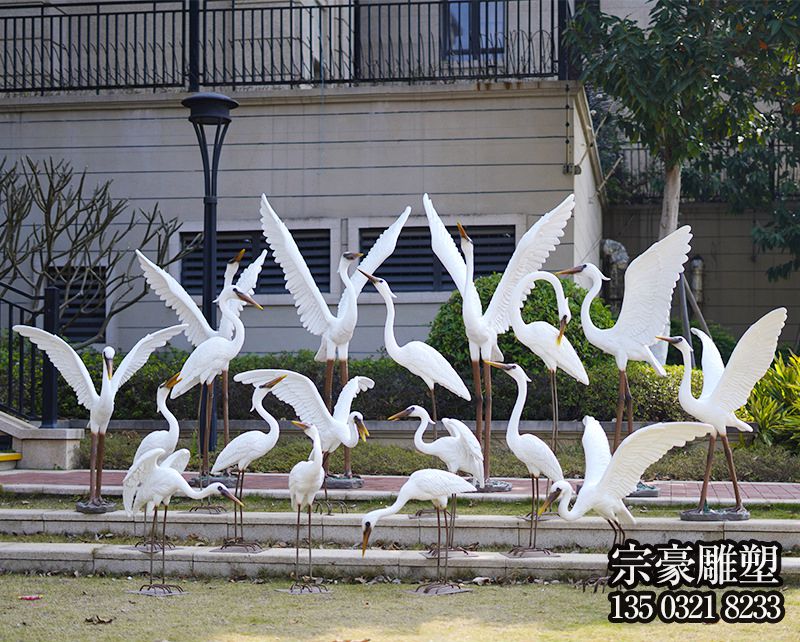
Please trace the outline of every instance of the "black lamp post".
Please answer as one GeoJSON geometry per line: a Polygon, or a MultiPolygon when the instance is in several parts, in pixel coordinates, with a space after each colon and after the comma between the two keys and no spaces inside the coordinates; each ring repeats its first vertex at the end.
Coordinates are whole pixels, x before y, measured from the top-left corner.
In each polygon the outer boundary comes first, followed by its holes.
{"type": "MultiPolygon", "coordinates": [[[[231,121],[230,110],[238,107],[238,102],[221,94],[210,92],[204,92],[191,95],[182,101],[182,105],[190,109],[189,121],[193,124],[201,152],[204,178],[204,211],[202,312],[211,327],[216,328],[216,308],[214,304],[217,266],[217,177],[223,142],[229,125],[231,121]],[[208,141],[212,141],[210,151],[208,141]]],[[[207,477],[209,473],[208,458],[209,446],[216,447],[216,419],[212,407],[210,434],[206,434],[205,421],[200,421],[200,437],[203,453],[203,469],[200,476],[207,477]]],[[[202,385],[200,417],[205,417],[207,388],[202,385]]]]}

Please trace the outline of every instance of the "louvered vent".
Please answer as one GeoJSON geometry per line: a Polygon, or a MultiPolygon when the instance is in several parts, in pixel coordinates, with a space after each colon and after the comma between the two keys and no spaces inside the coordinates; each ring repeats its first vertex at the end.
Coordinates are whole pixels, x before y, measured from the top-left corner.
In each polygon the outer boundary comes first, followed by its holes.
{"type": "MultiPolygon", "coordinates": [[[[393,253],[382,265],[376,273],[389,282],[393,291],[450,291],[455,289],[454,283],[444,267],[432,251],[429,228],[425,227],[404,227],[393,253]]],[[[504,270],[515,248],[515,227],[510,226],[468,226],[468,232],[473,241],[475,249],[475,277],[483,276],[504,270]]],[[[383,228],[361,228],[360,233],[360,251],[366,254],[383,231],[383,228]]],[[[457,229],[453,227],[450,231],[457,246],[461,243],[457,229]]]]}
{"type": "MultiPolygon", "coordinates": [[[[321,292],[330,292],[330,229],[302,229],[291,232],[321,292]]],[[[269,250],[266,240],[260,230],[247,232],[222,232],[217,235],[217,275],[215,293],[222,289],[225,269],[228,261],[244,247],[247,251],[241,266],[244,268],[265,249],[269,250]]],[[[203,260],[202,245],[183,258],[181,266],[181,283],[189,294],[202,294],[203,260]]],[[[282,269],[273,258],[270,250],[261,272],[256,290],[257,294],[287,293],[282,269]]],[[[184,245],[194,238],[194,234],[182,234],[181,238],[184,245]]]]}

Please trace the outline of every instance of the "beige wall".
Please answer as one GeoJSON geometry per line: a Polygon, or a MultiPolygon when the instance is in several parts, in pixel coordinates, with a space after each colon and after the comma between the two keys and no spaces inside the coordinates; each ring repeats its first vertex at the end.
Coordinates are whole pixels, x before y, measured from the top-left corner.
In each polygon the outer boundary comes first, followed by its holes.
{"type": "MultiPolygon", "coordinates": [[[[778,306],[785,306],[788,310],[788,322],[781,339],[791,344],[796,343],[800,324],[800,274],[795,273],[790,279],[776,282],[768,282],[766,268],[783,262],[787,256],[757,253],[752,241],[751,230],[755,221],[752,216],[731,214],[725,205],[684,203],[681,207],[680,224],[691,224],[693,234],[691,258],[699,254],[704,260],[704,295],[703,312],[707,318],[723,325],[739,336],[764,313],[778,306]]],[[[614,205],[608,209],[604,223],[604,236],[622,242],[632,257],[637,255],[656,239],[660,204],[644,205],[614,205]]]]}
{"type": "MultiPolygon", "coordinates": [[[[240,101],[224,147],[219,178],[219,229],[258,229],[258,198],[263,190],[290,227],[323,226],[331,228],[331,264],[333,269],[341,251],[355,244],[358,226],[388,223],[408,204],[414,209],[408,225],[425,225],[420,194],[429,191],[446,223],[514,223],[519,234],[574,189],[580,194],[576,214],[580,232],[569,231],[547,268],[563,268],[595,252],[601,224],[590,154],[583,153],[587,131],[563,82],[465,83],[438,86],[245,91],[233,94],[240,101]],[[584,167],[577,181],[562,172],[565,155],[565,99],[569,101],[573,132],[580,132],[573,151],[584,167]]],[[[200,230],[202,215],[202,177],[197,143],[178,94],[141,94],[126,96],[49,97],[9,100],[0,105],[0,133],[4,155],[67,158],[79,170],[86,168],[91,182],[113,179],[113,196],[130,200],[132,207],[149,208],[157,201],[165,215],[179,217],[187,230],[200,230]]],[[[318,341],[302,330],[288,294],[261,296],[266,312],[244,311],[248,330],[245,351],[276,351],[318,347],[318,341]]],[[[174,316],[152,297],[117,318],[109,331],[110,343],[128,348],[145,330],[174,323],[174,316]]],[[[399,300],[397,331],[401,341],[426,337],[429,322],[448,293],[402,293],[399,300]]],[[[355,355],[370,354],[382,346],[383,304],[368,290],[362,296],[359,327],[350,351],[355,355]]],[[[334,274],[329,302],[337,301],[340,285],[334,274]]]]}

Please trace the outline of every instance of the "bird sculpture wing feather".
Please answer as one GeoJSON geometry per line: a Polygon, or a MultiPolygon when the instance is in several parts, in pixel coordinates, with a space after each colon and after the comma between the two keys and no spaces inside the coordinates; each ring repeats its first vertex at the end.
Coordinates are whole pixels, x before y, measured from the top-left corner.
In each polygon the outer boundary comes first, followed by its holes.
{"type": "Polygon", "coordinates": [[[179,449],[165,458],[161,464],[161,466],[171,468],[182,474],[188,465],[191,457],[191,452],[187,449],[179,449]]]}
{"type": "Polygon", "coordinates": [[[156,468],[158,458],[165,454],[165,450],[160,448],[156,448],[145,452],[134,461],[123,480],[123,503],[125,511],[129,515],[133,515],[133,509],[136,493],[139,487],[152,473],[156,468]]]}
{"type": "Polygon", "coordinates": [[[443,418],[442,422],[448,432],[452,437],[456,438],[469,455],[478,461],[483,462],[484,458],[481,447],[472,431],[464,424],[458,420],[450,418],[443,418]]]}
{"type": "Polygon", "coordinates": [[[22,325],[15,325],[12,329],[19,334],[26,337],[39,348],[45,351],[51,361],[74,391],[80,404],[90,410],[98,398],[91,378],[83,362],[77,353],[64,341],[58,337],[38,328],[22,325]]]}
{"type": "MultiPolygon", "coordinates": [[[[262,270],[264,262],[267,256],[267,250],[262,250],[261,254],[244,269],[240,275],[236,283],[236,288],[240,291],[250,296],[254,295],[257,285],[259,276],[262,270]]],[[[233,338],[234,328],[233,323],[227,319],[223,317],[219,324],[219,334],[228,339],[233,338]]],[[[234,298],[228,304],[229,308],[233,310],[234,314],[238,317],[246,304],[242,299],[234,298]]]]}
{"type": "Polygon", "coordinates": [[[611,454],[607,436],[600,423],[592,417],[588,416],[583,419],[584,431],[582,438],[582,445],[585,456],[585,465],[584,484],[594,484],[600,481],[611,460],[611,454]]]}
{"type": "Polygon", "coordinates": [[[424,493],[431,497],[449,496],[453,494],[471,492],[476,492],[475,487],[463,478],[457,475],[442,470],[434,469],[423,469],[415,472],[409,477],[409,482],[413,483],[424,493]]]}
{"type": "Polygon", "coordinates": [[[599,493],[620,500],[635,490],[638,482],[647,468],[657,461],[673,447],[680,447],[693,440],[707,435],[715,429],[711,425],[694,422],[676,422],[655,424],[637,430],[622,441],[613,456],[597,487],[599,493]]]}
{"type": "Polygon", "coordinates": [[[112,388],[115,392],[139,370],[147,361],[154,350],[165,345],[170,339],[187,329],[187,324],[178,324],[146,335],[136,343],[134,347],[128,352],[114,372],[112,379],[112,388]]]}
{"type": "MultiPolygon", "coordinates": [[[[359,269],[369,274],[374,274],[385,260],[394,252],[398,238],[411,212],[411,207],[406,207],[397,219],[377,239],[365,258],[359,263],[359,269]]],[[[355,271],[351,278],[356,294],[360,293],[368,280],[360,271],[355,271]]]]}
{"type": "Polygon", "coordinates": [[[429,197],[426,193],[423,197],[423,203],[431,234],[431,245],[435,254],[452,278],[458,290],[463,296],[466,283],[466,265],[452,237],[442,222],[429,197]]]}
{"type": "Polygon", "coordinates": [[[711,337],[697,328],[693,328],[691,332],[700,338],[703,347],[702,356],[702,363],[703,385],[702,392],[700,398],[706,398],[714,391],[724,371],[725,366],[719,351],[711,337]]]}
{"type": "MultiPolygon", "coordinates": [[[[507,331],[511,323],[512,308],[520,302],[520,297],[515,297],[515,291],[518,283],[529,274],[541,269],[549,255],[559,243],[574,208],[575,202],[574,194],[571,194],[556,207],[542,216],[521,238],[504,272],[485,313],[485,317],[493,329],[499,334],[507,331]]],[[[533,285],[531,281],[531,287],[527,287],[523,293],[523,299],[528,295],[533,285]]]]}
{"type": "Polygon", "coordinates": [[[665,238],[655,243],[631,263],[625,273],[624,298],[618,320],[612,330],[615,336],[626,343],[635,343],[641,346],[649,346],[657,341],[657,335],[663,332],[663,325],[669,314],[674,287],[683,271],[683,266],[690,250],[691,231],[689,226],[683,226],[665,238]]]}
{"type": "Polygon", "coordinates": [[[765,315],[750,327],[738,342],[716,387],[709,397],[718,405],[731,412],[743,406],[747,401],[754,386],[766,372],[772,363],[780,334],[786,320],[787,313],[785,308],[778,308],[765,315]]]}
{"type": "Polygon", "coordinates": [[[265,195],[261,195],[261,220],[263,233],[271,248],[276,262],[280,265],[284,273],[286,285],[293,296],[303,326],[314,335],[322,335],[334,319],[305,261],[290,232],[272,208],[265,195]]]}
{"type": "Polygon", "coordinates": [[[362,376],[358,376],[350,379],[341,390],[333,410],[333,417],[340,421],[345,421],[351,410],[352,404],[356,396],[360,393],[373,388],[375,383],[372,379],[362,376]]]}
{"type": "Polygon", "coordinates": [[[181,323],[187,324],[186,337],[195,347],[217,333],[209,324],[190,295],[185,290],[168,272],[151,261],[138,250],[134,250],[139,262],[148,285],[167,306],[175,311],[181,323]]]}

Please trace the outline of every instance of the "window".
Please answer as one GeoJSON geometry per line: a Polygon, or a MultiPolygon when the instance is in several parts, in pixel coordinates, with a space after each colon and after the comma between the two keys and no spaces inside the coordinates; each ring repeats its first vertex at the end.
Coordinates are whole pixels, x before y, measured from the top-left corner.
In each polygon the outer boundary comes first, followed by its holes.
{"type": "MultiPolygon", "coordinates": [[[[217,236],[217,260],[215,293],[222,289],[225,269],[228,261],[244,248],[248,251],[241,265],[245,268],[262,250],[267,249],[268,255],[261,272],[255,294],[279,294],[287,292],[282,269],[274,260],[261,230],[238,232],[220,232],[217,236]]],[[[330,229],[303,229],[291,232],[321,292],[330,292],[330,229]]],[[[198,295],[202,293],[203,262],[202,244],[192,252],[183,258],[181,264],[181,283],[189,294],[198,295]]],[[[181,235],[181,240],[184,245],[189,243],[195,234],[187,233],[181,235]]]]}
{"type": "MultiPolygon", "coordinates": [[[[405,226],[399,238],[394,252],[375,273],[389,282],[393,291],[451,291],[455,289],[455,285],[444,267],[436,257],[431,248],[429,227],[411,227],[405,226]]],[[[515,249],[515,229],[513,225],[499,226],[470,226],[466,227],[474,243],[475,253],[475,277],[503,271],[515,249]]],[[[361,228],[359,235],[360,252],[367,253],[385,228],[361,228]]],[[[453,228],[449,230],[458,246],[460,239],[457,229],[453,228]]]]}
{"type": "Polygon", "coordinates": [[[475,58],[489,54],[503,54],[505,43],[505,3],[487,0],[448,0],[444,3],[443,16],[443,38],[445,55],[475,58]]]}
{"type": "MultiPolygon", "coordinates": [[[[63,307],[60,318],[61,334],[67,339],[74,342],[82,342],[92,338],[98,333],[105,319],[106,308],[105,285],[105,268],[95,266],[92,270],[69,268],[64,267],[52,273],[52,284],[60,289],[60,300],[63,307]]],[[[103,341],[105,335],[101,335],[98,340],[103,341]]]]}

